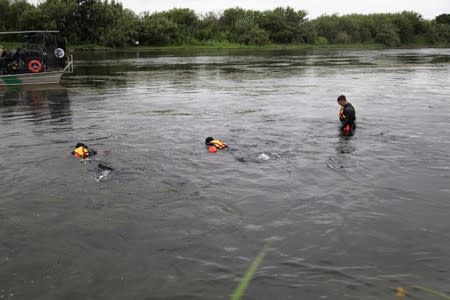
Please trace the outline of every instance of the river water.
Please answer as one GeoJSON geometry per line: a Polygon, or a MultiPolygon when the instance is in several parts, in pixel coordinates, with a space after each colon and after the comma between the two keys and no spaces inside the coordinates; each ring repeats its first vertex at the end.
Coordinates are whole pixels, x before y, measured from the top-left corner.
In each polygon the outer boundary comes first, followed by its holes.
{"type": "MultiPolygon", "coordinates": [[[[0,90],[0,299],[229,299],[253,260],[264,246],[269,247],[247,290],[245,299],[395,299],[395,287],[417,285],[450,294],[450,118],[450,49],[418,49],[414,50],[240,51],[81,52],[75,55],[75,72],[64,78],[61,85],[0,90]],[[335,99],[342,93],[356,108],[358,127],[354,137],[344,138],[338,135],[338,106],[335,99]],[[82,162],[69,155],[76,142],[83,142],[100,152],[93,160],[82,162]],[[224,140],[231,149],[213,154],[207,152],[203,141],[208,135],[224,140]],[[112,166],[113,172],[105,172],[96,167],[99,162],[112,166]]],[[[434,299],[423,291],[411,290],[414,299],[434,299]]]]}

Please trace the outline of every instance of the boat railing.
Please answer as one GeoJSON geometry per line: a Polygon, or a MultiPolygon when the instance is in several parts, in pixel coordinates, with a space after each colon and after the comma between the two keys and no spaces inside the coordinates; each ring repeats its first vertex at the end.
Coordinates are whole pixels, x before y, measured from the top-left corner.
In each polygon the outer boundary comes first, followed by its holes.
{"type": "Polygon", "coordinates": [[[65,67],[64,68],[63,72],[66,73],[73,73],[73,55],[68,55],[67,58],[67,63],[65,67]]]}

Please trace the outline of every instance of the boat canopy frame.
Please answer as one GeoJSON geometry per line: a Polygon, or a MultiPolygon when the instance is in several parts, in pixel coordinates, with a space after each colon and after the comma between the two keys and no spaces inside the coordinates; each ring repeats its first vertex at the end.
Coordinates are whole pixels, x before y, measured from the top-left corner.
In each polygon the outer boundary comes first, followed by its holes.
{"type": "Polygon", "coordinates": [[[0,32],[0,35],[25,35],[25,41],[21,47],[11,51],[3,50],[7,55],[3,54],[1,59],[2,61],[1,66],[3,74],[21,73],[32,72],[31,66],[29,64],[33,61],[38,60],[39,67],[37,72],[55,70],[63,68],[67,72],[73,71],[72,56],[66,53],[66,39],[57,34],[61,31],[53,30],[28,30],[26,31],[14,31],[0,32]],[[66,65],[70,65],[68,69],[66,65]]]}

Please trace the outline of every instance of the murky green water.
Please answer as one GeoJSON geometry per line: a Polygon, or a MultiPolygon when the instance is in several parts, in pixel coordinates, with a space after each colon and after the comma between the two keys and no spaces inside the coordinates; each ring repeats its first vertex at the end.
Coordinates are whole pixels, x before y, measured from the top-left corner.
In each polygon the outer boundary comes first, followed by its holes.
{"type": "MultiPolygon", "coordinates": [[[[247,292],[245,299],[395,299],[395,287],[417,284],[449,294],[450,211],[450,101],[450,49],[424,49],[420,50],[273,52],[232,51],[81,53],[75,56],[75,73],[66,77],[60,86],[0,90],[0,299],[228,299],[259,250],[269,242],[270,248],[247,292]],[[351,139],[342,139],[338,134],[336,97],[344,93],[357,110],[358,130],[351,139]],[[81,164],[69,154],[76,142],[84,142],[100,151],[95,160],[81,164]],[[208,154],[203,143],[206,136],[221,138],[230,145],[230,151],[208,154]],[[99,161],[112,166],[114,171],[105,175],[96,167],[99,161]]],[[[415,299],[434,299],[424,293],[416,291],[415,299]]]]}

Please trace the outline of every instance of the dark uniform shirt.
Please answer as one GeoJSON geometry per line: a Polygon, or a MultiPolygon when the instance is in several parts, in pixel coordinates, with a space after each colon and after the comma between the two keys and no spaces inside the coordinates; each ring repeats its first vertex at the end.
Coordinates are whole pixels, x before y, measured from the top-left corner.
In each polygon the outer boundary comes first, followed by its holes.
{"type": "Polygon", "coordinates": [[[347,125],[351,125],[351,129],[356,129],[356,113],[354,108],[352,104],[351,103],[347,103],[344,107],[341,107],[339,118],[341,122],[341,128],[343,128],[347,125]]]}

